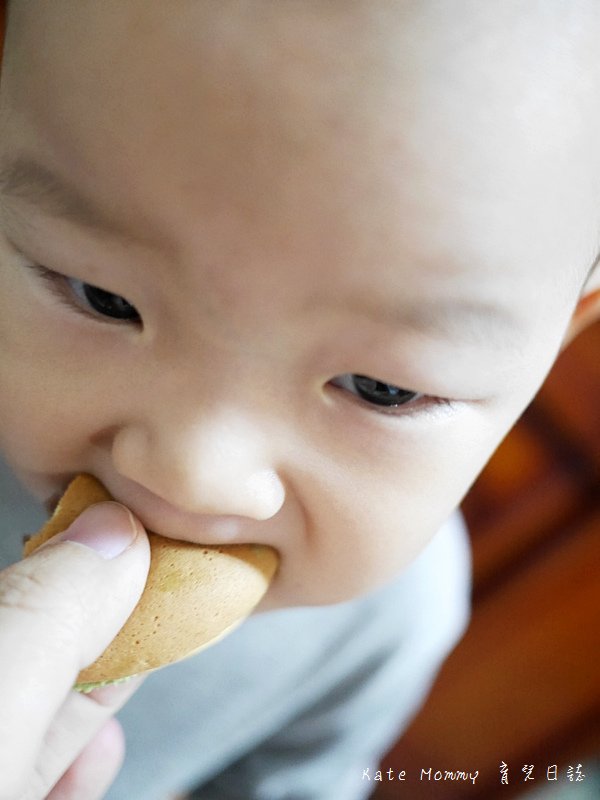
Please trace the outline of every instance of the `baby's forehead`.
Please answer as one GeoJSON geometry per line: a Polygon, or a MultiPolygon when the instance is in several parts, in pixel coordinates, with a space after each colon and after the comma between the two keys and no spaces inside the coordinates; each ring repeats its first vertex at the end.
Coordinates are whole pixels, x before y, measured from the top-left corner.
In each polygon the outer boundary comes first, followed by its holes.
{"type": "MultiPolygon", "coordinates": [[[[437,106],[441,112],[460,96],[465,104],[477,101],[488,106],[502,99],[523,107],[523,113],[528,114],[526,91],[538,96],[539,109],[549,108],[560,91],[563,103],[586,94],[598,68],[596,41],[600,32],[600,10],[594,0],[575,0],[568,4],[554,0],[539,4],[476,3],[462,0],[447,4],[431,0],[408,0],[399,4],[385,0],[330,0],[302,3],[261,0],[251,3],[192,3],[175,0],[167,8],[157,0],[128,0],[99,4],[91,0],[80,0],[75,9],[67,0],[41,5],[12,0],[9,29],[32,44],[37,38],[26,34],[27,28],[36,30],[38,44],[45,43],[46,58],[30,58],[23,66],[34,71],[42,66],[53,69],[62,43],[71,47],[70,60],[97,58],[102,45],[119,70],[149,68],[140,57],[151,48],[158,69],[172,65],[183,86],[205,67],[209,75],[214,68],[222,79],[219,89],[225,93],[233,84],[245,85],[250,92],[255,78],[269,78],[273,87],[284,83],[288,102],[340,102],[346,107],[373,102],[373,110],[381,111],[376,99],[391,102],[390,88],[405,112],[420,113],[423,106],[437,106]]],[[[250,93],[245,97],[249,104],[260,98],[250,93]]],[[[390,115],[400,110],[391,104],[390,115]]]]}
{"type": "MultiPolygon", "coordinates": [[[[594,61],[598,7],[588,2],[532,4],[525,8],[510,4],[364,1],[299,3],[189,3],[176,0],[166,13],[164,3],[132,0],[103,4],[83,0],[74,8],[65,0],[36,7],[18,0],[11,7],[16,38],[24,46],[9,53],[18,76],[9,101],[37,123],[33,138],[47,138],[57,129],[60,147],[69,154],[69,171],[78,156],[88,173],[101,172],[101,160],[150,198],[161,187],[166,203],[183,210],[182,198],[169,197],[169,188],[196,182],[205,195],[202,207],[191,208],[190,215],[221,207],[228,215],[244,204],[274,221],[300,222],[298,206],[317,231],[335,221],[330,233],[354,246],[354,233],[364,221],[403,248],[405,258],[447,264],[447,272],[466,266],[483,272],[518,263],[523,271],[544,261],[543,245],[557,261],[587,263],[593,205],[598,163],[598,122],[593,113],[598,64],[594,61]],[[102,131],[114,139],[114,147],[103,146],[102,131]]],[[[369,263],[392,264],[390,254],[370,252],[369,263]]],[[[95,195],[102,181],[92,180],[88,189],[95,195]]],[[[13,141],[23,141],[23,129],[14,129],[13,141]]],[[[314,236],[315,251],[322,246],[323,236],[314,236]]]]}

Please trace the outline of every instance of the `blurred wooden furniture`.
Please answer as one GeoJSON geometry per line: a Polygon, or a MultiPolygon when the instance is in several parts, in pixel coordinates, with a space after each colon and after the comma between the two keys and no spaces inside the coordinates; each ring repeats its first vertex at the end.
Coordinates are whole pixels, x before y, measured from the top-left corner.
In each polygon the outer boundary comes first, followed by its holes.
{"type": "Polygon", "coordinates": [[[380,800],[397,797],[484,800],[514,797],[529,788],[576,786],[567,782],[566,770],[600,757],[600,323],[580,335],[560,357],[540,393],[502,445],[466,498],[463,509],[471,530],[474,564],[473,619],[467,634],[443,668],[426,706],[403,737],[381,763],[382,770],[406,770],[406,783],[382,781],[374,796],[380,800]],[[452,770],[480,771],[476,782],[420,780],[421,769],[452,770]],[[508,786],[500,783],[500,762],[509,765],[508,786]],[[558,765],[558,782],[547,781],[547,767],[558,765]],[[523,765],[534,765],[533,781],[524,781],[523,765]]]}

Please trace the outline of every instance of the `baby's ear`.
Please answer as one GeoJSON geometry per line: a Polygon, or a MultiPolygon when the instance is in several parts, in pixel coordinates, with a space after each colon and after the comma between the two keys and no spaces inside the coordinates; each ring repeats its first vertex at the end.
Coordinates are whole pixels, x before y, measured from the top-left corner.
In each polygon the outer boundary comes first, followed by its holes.
{"type": "Polygon", "coordinates": [[[600,319],[600,257],[596,261],[594,267],[585,284],[574,312],[561,348],[563,349],[582,331],[587,327],[600,319]]]}

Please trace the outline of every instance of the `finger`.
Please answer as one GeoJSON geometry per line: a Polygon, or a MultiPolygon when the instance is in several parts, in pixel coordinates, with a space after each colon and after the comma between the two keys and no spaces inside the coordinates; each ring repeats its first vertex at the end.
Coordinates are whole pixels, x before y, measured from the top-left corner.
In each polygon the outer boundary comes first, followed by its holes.
{"type": "MultiPolygon", "coordinates": [[[[31,798],[46,798],[48,792],[79,757],[98,732],[139,687],[143,680],[142,676],[121,684],[104,687],[86,695],[73,691],[69,693],[64,703],[57,713],[40,749],[37,767],[27,788],[31,798]]],[[[88,795],[84,793],[79,795],[87,799],[88,795]]],[[[77,776],[75,772],[71,777],[74,781],[77,776]]]]}
{"type": "Polygon", "coordinates": [[[0,735],[0,776],[19,785],[32,768],[46,731],[82,667],[94,661],[120,629],[133,609],[143,589],[149,564],[148,540],[140,526],[134,542],[119,556],[107,559],[83,544],[85,540],[105,543],[105,553],[112,542],[132,534],[129,512],[117,503],[107,502],[88,508],[67,531],[67,536],[75,535],[78,541],[50,542],[24,560],[0,573],[0,735]]]}
{"type": "Polygon", "coordinates": [[[68,769],[48,795],[39,795],[50,800],[101,800],[121,768],[125,751],[125,739],[121,726],[112,716],[95,735],[68,769]]]}

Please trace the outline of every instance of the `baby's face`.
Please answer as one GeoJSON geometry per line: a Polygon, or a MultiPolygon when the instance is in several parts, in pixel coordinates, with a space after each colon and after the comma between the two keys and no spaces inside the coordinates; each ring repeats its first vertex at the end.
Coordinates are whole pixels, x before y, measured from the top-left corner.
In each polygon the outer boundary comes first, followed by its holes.
{"type": "Polygon", "coordinates": [[[0,311],[0,448],[22,481],[43,501],[83,470],[94,474],[150,528],[167,536],[205,543],[264,542],[281,551],[281,569],[270,594],[270,606],[327,603],[355,596],[387,581],[415,557],[455,508],[503,436],[534,395],[556,356],[596,243],[594,186],[590,161],[594,136],[576,114],[590,89],[577,86],[572,54],[582,41],[557,49],[552,18],[542,42],[538,21],[479,21],[472,3],[464,19],[427,4],[354,3],[258,3],[169,3],[135,0],[15,3],[1,98],[0,311]]]}

